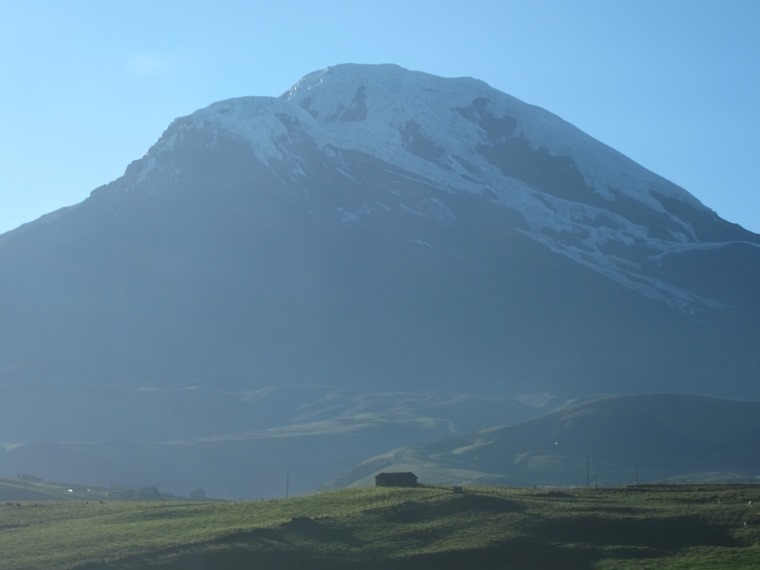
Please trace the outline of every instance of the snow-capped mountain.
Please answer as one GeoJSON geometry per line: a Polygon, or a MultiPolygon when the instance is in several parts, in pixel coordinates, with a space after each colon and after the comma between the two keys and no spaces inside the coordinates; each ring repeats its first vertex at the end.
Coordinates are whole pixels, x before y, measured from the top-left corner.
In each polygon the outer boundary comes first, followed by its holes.
{"type": "MultiPolygon", "coordinates": [[[[87,200],[0,235],[0,379],[26,377],[8,370],[43,370],[34,382],[92,394],[109,386],[149,387],[167,395],[188,385],[248,391],[274,385],[329,385],[358,390],[461,390],[529,401],[608,392],[674,391],[737,397],[760,396],[760,237],[724,220],[684,190],[640,166],[547,111],[522,102],[473,79],[446,79],[391,66],[341,65],[307,75],[280,97],[247,97],[219,102],[173,122],[146,155],[129,165],[122,177],[94,191],[87,200]],[[88,369],[86,382],[73,370],[88,369]]],[[[230,411],[222,405],[210,412],[222,418],[230,411]]],[[[102,421],[102,410],[88,425],[102,421]]],[[[225,422],[211,422],[222,433],[225,422]]]]}
{"type": "Polygon", "coordinates": [[[395,383],[400,377],[424,383],[456,382],[474,373],[486,382],[531,384],[541,376],[566,387],[581,378],[593,385],[624,375],[626,384],[672,374],[687,369],[700,343],[715,346],[714,318],[736,313],[739,323],[757,310],[759,237],[723,220],[682,189],[653,174],[543,109],[528,105],[473,79],[445,79],[392,66],[342,65],[307,75],[280,97],[249,97],[219,102],[175,121],[145,156],[130,165],[122,178],[94,191],[88,200],[9,233],[0,242],[3,297],[15,301],[4,309],[2,360],[9,364],[33,358],[66,358],[187,372],[188,368],[204,373],[231,366],[248,368],[263,376],[395,383]],[[662,352],[651,368],[632,364],[653,359],[646,351],[662,352]]]}
{"type": "MultiPolygon", "coordinates": [[[[709,304],[713,301],[643,270],[643,263],[659,264],[663,257],[690,250],[722,247],[733,242],[757,243],[757,237],[725,223],[685,190],[648,171],[545,110],[526,104],[473,79],[445,79],[388,65],[376,66],[343,65],[307,75],[280,98],[244,98],[219,102],[176,122],[139,165],[134,165],[138,182],[150,180],[158,164],[169,179],[179,180],[175,164],[160,159],[191,132],[235,137],[248,144],[253,155],[286,185],[321,200],[320,189],[314,187],[314,154],[338,176],[363,186],[350,155],[358,152],[446,194],[468,194],[489,199],[492,203],[520,213],[527,236],[641,294],[683,306],[709,304]]],[[[433,197],[400,196],[399,204],[406,212],[438,221],[456,224],[458,219],[444,201],[433,197]]],[[[377,198],[350,196],[360,206],[345,210],[340,203],[334,205],[345,223],[359,223],[374,212],[386,212],[390,206],[377,198]]],[[[212,146],[220,142],[215,138],[206,142],[212,146]]],[[[329,179],[322,184],[336,184],[329,179]]]]}
{"type": "Polygon", "coordinates": [[[575,394],[577,383],[594,389],[664,382],[675,389],[730,384],[729,392],[741,394],[758,370],[756,316],[760,237],[721,219],[684,190],[650,172],[548,112],[515,99],[473,79],[445,79],[388,65],[341,65],[307,75],[280,97],[247,97],[219,102],[175,121],[145,156],[129,165],[123,177],[94,191],[88,200],[24,226],[0,238],[0,285],[4,299],[0,360],[8,365],[43,358],[89,360],[177,377],[242,366],[258,378],[392,384],[409,381],[436,386],[477,378],[486,385],[538,386],[575,394]],[[695,378],[691,366],[706,359],[695,378]]]}

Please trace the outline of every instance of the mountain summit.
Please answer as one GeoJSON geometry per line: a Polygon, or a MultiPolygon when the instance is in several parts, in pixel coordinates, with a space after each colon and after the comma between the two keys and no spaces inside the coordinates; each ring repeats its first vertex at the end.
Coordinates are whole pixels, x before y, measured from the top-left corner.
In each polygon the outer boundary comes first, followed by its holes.
{"type": "MultiPolygon", "coordinates": [[[[520,215],[522,231],[536,241],[646,296],[682,306],[711,304],[712,300],[642,269],[643,262],[660,263],[662,257],[692,249],[704,249],[731,242],[757,243],[758,237],[724,221],[686,191],[648,171],[546,111],[525,104],[474,79],[445,79],[392,66],[341,65],[307,75],[279,98],[243,98],[220,102],[175,122],[144,159],[133,164],[121,185],[126,190],[147,185],[153,190],[157,182],[187,184],[180,177],[176,155],[167,159],[177,144],[184,153],[190,140],[202,140],[209,150],[226,139],[245,145],[249,158],[265,168],[268,175],[322,209],[328,207],[348,224],[389,211],[388,196],[369,196],[357,169],[366,172],[361,160],[378,163],[386,174],[403,172],[412,181],[448,195],[478,196],[520,215]],[[349,187],[338,195],[334,189],[349,187]]],[[[426,193],[398,196],[405,212],[456,225],[458,219],[445,202],[426,193]]],[[[205,184],[206,192],[219,184],[205,184]]]]}
{"type": "Polygon", "coordinates": [[[87,200],[0,236],[0,296],[8,301],[0,309],[0,367],[40,361],[79,361],[166,383],[213,376],[230,369],[242,371],[237,381],[256,386],[291,381],[357,386],[442,388],[462,386],[513,393],[548,392],[571,397],[594,391],[638,391],[655,388],[738,396],[759,394],[753,383],[760,371],[760,237],[722,219],[681,188],[647,170],[545,110],[524,103],[473,79],[446,79],[389,65],[340,65],[309,74],[280,97],[246,97],[219,102],[173,122],[146,155],[128,166],[122,178],[95,190],[87,200]]]}

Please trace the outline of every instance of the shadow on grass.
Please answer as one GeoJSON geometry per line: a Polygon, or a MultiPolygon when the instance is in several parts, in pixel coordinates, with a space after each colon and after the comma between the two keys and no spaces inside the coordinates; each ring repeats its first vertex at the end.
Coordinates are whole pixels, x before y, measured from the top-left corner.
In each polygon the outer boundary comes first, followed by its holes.
{"type": "Polygon", "coordinates": [[[501,570],[505,568],[532,570],[539,568],[561,568],[565,570],[590,570],[599,557],[594,551],[580,548],[567,549],[547,547],[545,543],[531,539],[512,540],[499,547],[416,555],[400,559],[360,559],[348,560],[335,556],[319,556],[309,553],[289,551],[263,551],[239,550],[224,552],[203,551],[183,554],[165,562],[152,563],[148,560],[134,560],[112,565],[89,565],[80,567],[75,570],[134,570],[138,569],[167,570],[248,570],[252,568],[265,568],[269,570],[291,570],[295,568],[307,568],[311,570],[460,570],[464,568],[474,568],[480,570],[501,570]]]}
{"type": "Polygon", "coordinates": [[[488,513],[499,513],[522,512],[525,508],[515,501],[506,498],[475,494],[463,494],[453,500],[429,502],[417,501],[407,501],[375,511],[387,521],[401,523],[414,523],[432,520],[443,515],[455,515],[469,512],[488,513]]]}
{"type": "Polygon", "coordinates": [[[546,520],[537,524],[531,533],[537,536],[542,536],[553,542],[574,543],[585,543],[591,545],[646,547],[671,552],[694,546],[719,546],[726,547],[739,546],[728,528],[713,525],[695,518],[676,517],[657,519],[623,518],[604,518],[589,516],[557,520],[546,520]]]}

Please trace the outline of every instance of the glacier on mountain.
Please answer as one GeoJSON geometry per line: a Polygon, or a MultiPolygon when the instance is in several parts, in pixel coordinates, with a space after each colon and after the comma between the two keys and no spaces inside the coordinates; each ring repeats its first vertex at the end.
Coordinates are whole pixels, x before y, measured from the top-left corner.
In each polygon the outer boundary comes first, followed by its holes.
{"type": "MultiPolygon", "coordinates": [[[[397,174],[454,195],[461,192],[489,197],[494,203],[519,212],[526,224],[525,234],[554,251],[575,260],[641,294],[679,306],[709,306],[710,300],[640,272],[641,259],[604,251],[609,246],[633,246],[653,259],[675,249],[712,247],[711,243],[700,241],[687,221],[669,212],[661,200],[675,200],[692,209],[715,215],[688,192],[647,170],[554,115],[494,89],[483,82],[471,78],[447,79],[390,65],[371,66],[344,64],[308,74],[280,97],[244,97],[217,102],[175,122],[141,162],[138,182],[156,167],[159,155],[171,151],[176,141],[192,129],[205,133],[210,145],[219,144],[220,137],[236,136],[247,143],[257,158],[279,178],[289,177],[291,181],[309,177],[299,145],[304,139],[317,148],[342,177],[359,184],[357,174],[345,160],[346,152],[359,152],[388,164],[397,174]],[[582,200],[555,195],[512,176],[481,151],[498,144],[524,144],[547,159],[569,159],[567,167],[582,177],[586,195],[582,200]],[[618,212],[613,208],[621,199],[666,220],[666,234],[656,235],[643,223],[618,212]]],[[[455,214],[438,198],[411,202],[401,197],[404,210],[446,223],[457,223],[455,214]]],[[[339,209],[340,220],[354,225],[376,210],[376,205],[366,203],[357,210],[339,209]]]]}

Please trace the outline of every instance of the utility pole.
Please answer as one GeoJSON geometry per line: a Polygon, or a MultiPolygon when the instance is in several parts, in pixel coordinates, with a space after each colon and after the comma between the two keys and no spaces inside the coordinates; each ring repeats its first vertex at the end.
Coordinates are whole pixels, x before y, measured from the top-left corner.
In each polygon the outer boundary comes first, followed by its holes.
{"type": "Polygon", "coordinates": [[[637,488],[638,484],[638,463],[636,460],[635,465],[635,485],[637,488]]]}
{"type": "Polygon", "coordinates": [[[590,486],[590,458],[591,457],[587,456],[586,465],[586,485],[588,489],[590,486]]]}
{"type": "Polygon", "coordinates": [[[290,497],[289,496],[289,473],[287,473],[286,476],[286,498],[290,497]]]}

